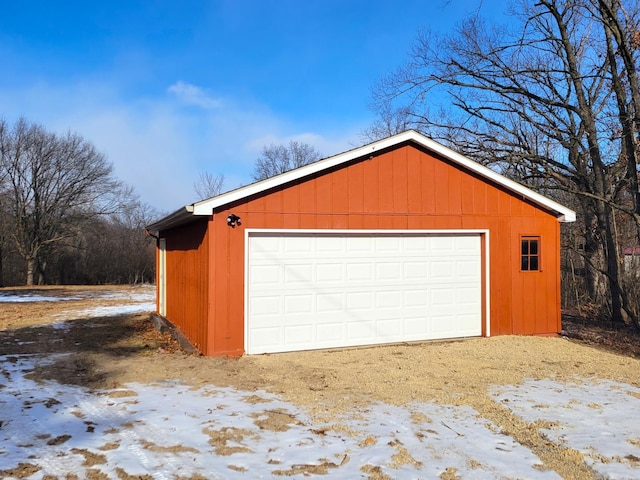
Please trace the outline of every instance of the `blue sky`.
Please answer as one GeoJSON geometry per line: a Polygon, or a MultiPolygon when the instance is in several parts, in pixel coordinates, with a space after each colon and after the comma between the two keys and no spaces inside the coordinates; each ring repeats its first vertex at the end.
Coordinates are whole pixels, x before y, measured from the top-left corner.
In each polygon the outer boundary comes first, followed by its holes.
{"type": "Polygon", "coordinates": [[[225,175],[227,189],[250,182],[254,162],[264,145],[300,140],[312,144],[326,157],[362,144],[360,132],[375,120],[368,108],[373,83],[405,61],[419,29],[443,31],[478,9],[485,16],[503,12],[502,0],[408,0],[401,2],[368,0],[194,1],[37,1],[3,3],[0,24],[0,116],[12,123],[21,115],[54,131],[77,131],[109,157],[119,178],[132,185],[143,201],[166,213],[197,200],[192,184],[202,172],[225,175]]]}

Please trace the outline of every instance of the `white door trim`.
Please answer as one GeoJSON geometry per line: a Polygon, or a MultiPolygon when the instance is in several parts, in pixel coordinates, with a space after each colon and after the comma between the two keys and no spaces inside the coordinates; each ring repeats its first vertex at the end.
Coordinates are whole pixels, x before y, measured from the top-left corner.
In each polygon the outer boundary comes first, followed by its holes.
{"type": "Polygon", "coordinates": [[[486,337],[490,337],[490,231],[486,229],[429,229],[423,230],[415,229],[409,230],[387,229],[281,229],[255,228],[246,228],[244,232],[244,345],[244,352],[248,350],[249,307],[248,303],[249,297],[249,287],[247,279],[249,278],[249,239],[251,235],[263,233],[276,234],[350,234],[354,235],[379,234],[396,235],[400,234],[449,235],[466,235],[471,234],[480,235],[484,243],[484,256],[481,266],[484,271],[484,300],[485,306],[484,311],[485,323],[484,327],[486,337]]]}
{"type": "Polygon", "coordinates": [[[158,276],[158,284],[157,288],[158,292],[158,314],[162,316],[166,316],[166,238],[159,238],[158,243],[159,254],[158,269],[159,269],[158,276]]]}

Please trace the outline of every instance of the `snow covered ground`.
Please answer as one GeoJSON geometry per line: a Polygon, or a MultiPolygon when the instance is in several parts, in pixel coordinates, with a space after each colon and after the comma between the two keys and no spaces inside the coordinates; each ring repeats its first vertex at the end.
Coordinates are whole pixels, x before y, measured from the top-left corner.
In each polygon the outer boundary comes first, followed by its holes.
{"type": "MultiPolygon", "coordinates": [[[[147,285],[139,287],[136,291],[107,292],[93,291],[91,293],[92,298],[103,300],[118,300],[123,302],[117,305],[98,306],[86,309],[82,309],[64,312],[59,316],[64,320],[75,316],[84,318],[93,317],[121,315],[145,312],[155,310],[155,302],[154,298],[155,290],[154,286],[147,285]]],[[[0,303],[48,302],[57,302],[83,299],[83,296],[69,296],[35,295],[29,292],[21,293],[12,293],[0,292],[0,303]]],[[[81,295],[86,295],[86,292],[81,292],[81,295]]]]}
{"type": "Polygon", "coordinates": [[[23,293],[21,294],[0,292],[0,303],[12,303],[35,302],[53,302],[69,300],[76,300],[80,297],[61,297],[41,295],[34,295],[30,293],[23,293]]]}
{"type": "MultiPolygon", "coordinates": [[[[81,387],[32,381],[27,374],[36,367],[54,360],[52,356],[30,355],[0,355],[0,478],[24,478],[35,479],[62,478],[69,472],[81,478],[124,478],[147,475],[139,478],[170,479],[180,478],[239,479],[324,476],[341,479],[367,478],[374,473],[386,474],[391,478],[457,478],[488,479],[511,478],[544,479],[561,478],[554,472],[539,469],[540,461],[529,449],[513,440],[469,407],[415,403],[402,408],[378,403],[363,411],[355,411],[323,424],[314,423],[301,409],[266,391],[249,392],[213,386],[194,388],[173,381],[160,384],[130,384],[120,389],[92,391],[81,387]]],[[[490,393],[493,399],[527,421],[545,420],[547,438],[582,452],[590,466],[605,479],[640,479],[640,388],[610,381],[584,380],[569,384],[533,379],[517,386],[495,387],[490,393]]],[[[122,299],[124,314],[128,299],[122,299]]]]}

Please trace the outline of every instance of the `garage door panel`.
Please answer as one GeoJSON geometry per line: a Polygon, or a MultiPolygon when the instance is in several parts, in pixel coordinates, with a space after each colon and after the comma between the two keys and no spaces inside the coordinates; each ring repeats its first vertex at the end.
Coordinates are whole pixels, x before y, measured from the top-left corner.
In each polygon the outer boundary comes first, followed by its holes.
{"type": "Polygon", "coordinates": [[[373,320],[353,320],[347,323],[347,338],[353,345],[360,345],[370,343],[373,338],[374,324],[373,320]]]}
{"type": "Polygon", "coordinates": [[[480,253],[480,242],[477,241],[479,237],[470,235],[468,236],[459,236],[455,237],[453,242],[452,242],[457,253],[460,254],[468,253],[472,255],[480,253]]]}
{"type": "Polygon", "coordinates": [[[313,281],[314,275],[314,269],[312,264],[306,263],[308,264],[297,264],[287,265],[284,271],[284,280],[285,288],[293,283],[294,286],[300,282],[304,282],[309,283],[313,281]]]}
{"type": "Polygon", "coordinates": [[[402,307],[402,292],[398,290],[390,290],[388,291],[380,291],[376,292],[375,299],[375,307],[378,309],[392,309],[397,310],[402,307]]]}
{"type": "Polygon", "coordinates": [[[324,253],[341,254],[344,252],[344,238],[335,236],[333,237],[326,237],[320,242],[316,242],[316,251],[320,253],[324,253]]]}
{"type": "Polygon", "coordinates": [[[423,236],[408,236],[403,239],[403,248],[405,252],[420,252],[421,255],[423,251],[424,252],[429,252],[429,242],[427,237],[423,236]]]}
{"type": "Polygon", "coordinates": [[[352,263],[350,262],[346,264],[346,273],[347,281],[349,282],[367,280],[373,280],[373,267],[370,262],[364,263],[352,263]]]}
{"type": "Polygon", "coordinates": [[[429,302],[429,291],[425,289],[417,289],[413,290],[406,290],[403,292],[404,298],[404,304],[405,308],[415,307],[419,307],[419,311],[424,315],[425,308],[429,302]]]}
{"type": "Polygon", "coordinates": [[[479,235],[379,234],[249,234],[247,294],[247,353],[259,353],[336,347],[466,336],[479,336],[481,332],[481,268],[479,235]]]}
{"type": "Polygon", "coordinates": [[[343,293],[319,293],[316,297],[316,309],[319,313],[342,312],[345,308],[345,297],[343,293]]]}
{"type": "Polygon", "coordinates": [[[324,345],[328,343],[335,344],[335,342],[341,339],[345,336],[345,324],[342,322],[327,322],[325,323],[319,323],[316,330],[317,338],[318,342],[324,345]]]}
{"type": "Polygon", "coordinates": [[[303,295],[286,295],[284,298],[284,309],[283,314],[288,317],[299,314],[304,313],[310,314],[313,310],[313,295],[309,294],[303,295]]]}
{"type": "Polygon", "coordinates": [[[473,312],[469,312],[468,314],[461,314],[457,315],[458,329],[461,333],[466,333],[471,337],[476,330],[477,319],[473,312]]]}
{"type": "Polygon", "coordinates": [[[432,261],[430,267],[430,279],[435,282],[450,281],[454,281],[455,279],[454,273],[455,271],[454,261],[432,261]]]}
{"type": "Polygon", "coordinates": [[[414,339],[418,340],[427,338],[426,335],[429,330],[428,326],[430,325],[425,320],[424,315],[419,315],[417,316],[409,317],[405,319],[404,324],[404,332],[406,336],[410,339],[414,339]]]}
{"type": "Polygon", "coordinates": [[[343,282],[345,277],[344,272],[344,265],[341,263],[318,263],[316,266],[316,282],[320,284],[338,282],[343,282]]]}
{"type": "Polygon", "coordinates": [[[252,334],[254,335],[252,340],[254,348],[258,350],[271,348],[275,344],[281,343],[280,334],[281,330],[280,326],[273,326],[269,327],[254,327],[252,334]]]}
{"type": "Polygon", "coordinates": [[[477,278],[481,269],[478,261],[471,260],[467,261],[457,261],[455,265],[455,277],[460,281],[466,280],[473,281],[477,278]]]}
{"type": "Polygon", "coordinates": [[[436,235],[430,239],[430,252],[438,255],[449,254],[453,255],[456,251],[456,247],[458,246],[458,242],[450,236],[436,235]]]}
{"type": "Polygon", "coordinates": [[[442,338],[443,335],[448,336],[452,335],[455,330],[455,316],[448,312],[441,312],[439,313],[434,313],[431,317],[432,321],[430,324],[431,327],[430,332],[435,335],[437,335],[437,338],[442,338]]]}
{"type": "Polygon", "coordinates": [[[309,324],[295,324],[293,325],[285,326],[283,331],[284,333],[284,343],[288,345],[297,346],[308,346],[312,341],[314,336],[313,332],[315,329],[313,325],[309,324]]]}
{"type": "Polygon", "coordinates": [[[293,254],[298,253],[310,253],[313,251],[313,247],[314,239],[310,237],[300,236],[296,236],[294,237],[290,237],[284,238],[284,251],[289,252],[293,254]]]}
{"type": "Polygon", "coordinates": [[[282,314],[281,304],[281,300],[280,296],[262,296],[260,297],[255,297],[251,299],[250,308],[254,312],[254,318],[259,318],[265,316],[273,316],[282,314]]]}
{"type": "Polygon", "coordinates": [[[430,290],[431,296],[430,307],[434,310],[440,307],[444,306],[444,308],[450,308],[454,302],[455,294],[454,286],[449,287],[439,288],[433,288],[430,290]]]}
{"type": "Polygon", "coordinates": [[[280,283],[281,282],[280,277],[281,270],[278,266],[270,265],[261,265],[257,264],[251,266],[250,276],[252,285],[280,283]]]}
{"type": "Polygon", "coordinates": [[[368,292],[348,292],[346,296],[347,298],[347,311],[355,311],[362,310],[369,311],[373,310],[373,293],[366,291],[368,292]]]}
{"type": "Polygon", "coordinates": [[[378,320],[376,323],[376,336],[382,336],[386,338],[401,338],[404,331],[403,321],[395,317],[384,320],[378,320]]]}
{"type": "Polygon", "coordinates": [[[428,277],[428,263],[425,261],[407,261],[403,263],[404,275],[405,280],[412,279],[418,281],[425,281],[428,277]]]}
{"type": "Polygon", "coordinates": [[[371,253],[373,250],[373,244],[371,236],[357,235],[353,235],[345,238],[346,246],[345,251],[349,254],[354,254],[371,253]]]}
{"type": "Polygon", "coordinates": [[[474,309],[477,301],[477,300],[481,294],[481,289],[477,287],[471,286],[469,287],[461,287],[456,290],[456,302],[459,304],[464,304],[469,305],[474,309]]]}
{"type": "Polygon", "coordinates": [[[399,252],[401,249],[401,241],[400,237],[394,236],[378,236],[373,238],[375,245],[376,251],[384,251],[388,253],[395,252],[399,252]]]}
{"type": "Polygon", "coordinates": [[[402,265],[400,262],[382,262],[375,264],[375,279],[379,281],[389,280],[393,280],[398,281],[401,279],[402,265]]]}

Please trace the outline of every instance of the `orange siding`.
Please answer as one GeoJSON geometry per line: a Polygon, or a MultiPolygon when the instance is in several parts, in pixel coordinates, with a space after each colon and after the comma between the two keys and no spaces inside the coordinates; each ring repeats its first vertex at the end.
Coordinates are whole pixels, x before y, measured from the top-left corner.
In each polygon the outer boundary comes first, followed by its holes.
{"type": "MultiPolygon", "coordinates": [[[[347,177],[349,188],[348,203],[349,201],[349,213],[352,214],[364,212],[364,173],[363,173],[365,162],[360,162],[350,167],[347,171],[347,177]]],[[[360,228],[362,227],[352,227],[350,228],[360,228]]]]}
{"type": "MultiPolygon", "coordinates": [[[[380,183],[385,183],[385,179],[380,180],[377,166],[379,162],[376,160],[368,159],[363,162],[364,170],[362,171],[363,179],[360,183],[364,197],[364,205],[363,212],[376,216],[383,210],[379,208],[379,202],[380,198],[378,195],[380,188],[380,183]]],[[[387,187],[390,188],[390,184],[386,183],[387,187]]],[[[356,193],[352,190],[351,195],[356,193]]]]}
{"type": "Polygon", "coordinates": [[[208,272],[205,266],[209,263],[208,233],[206,221],[201,221],[174,229],[162,235],[166,240],[166,317],[201,351],[207,351],[208,287],[208,272]]]}
{"type": "MultiPolygon", "coordinates": [[[[209,278],[207,299],[201,300],[202,286],[196,281],[198,290],[183,298],[196,306],[170,310],[169,319],[180,325],[186,324],[195,331],[194,320],[205,322],[205,352],[209,355],[240,355],[244,352],[245,228],[358,229],[488,229],[489,257],[483,268],[488,268],[490,303],[490,334],[551,334],[560,331],[559,272],[559,224],[554,216],[460,168],[411,145],[405,145],[342,167],[251,198],[215,213],[209,223],[208,249],[211,257],[205,262],[206,253],[199,245],[198,254],[188,260],[191,269],[197,261],[209,278]],[[523,234],[541,236],[542,272],[520,272],[520,238],[523,234]],[[225,224],[229,212],[242,217],[242,225],[232,229],[225,224]],[[171,316],[188,314],[194,317],[179,322],[171,316]],[[201,316],[204,307],[208,321],[201,316]]],[[[177,298],[173,296],[167,300],[168,308],[177,298]]]]}
{"type": "Polygon", "coordinates": [[[416,154],[419,158],[421,165],[422,195],[422,206],[421,213],[430,214],[435,211],[435,187],[436,183],[435,172],[435,166],[437,162],[431,161],[424,161],[423,156],[419,151],[414,149],[416,154]]]}
{"type": "Polygon", "coordinates": [[[422,193],[423,188],[421,170],[422,161],[418,151],[414,149],[407,149],[407,164],[406,168],[407,182],[407,186],[406,190],[407,194],[407,212],[413,215],[421,214],[423,210],[422,193]]]}

